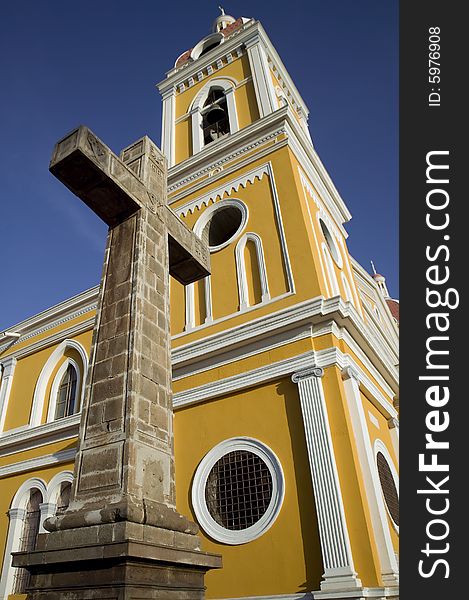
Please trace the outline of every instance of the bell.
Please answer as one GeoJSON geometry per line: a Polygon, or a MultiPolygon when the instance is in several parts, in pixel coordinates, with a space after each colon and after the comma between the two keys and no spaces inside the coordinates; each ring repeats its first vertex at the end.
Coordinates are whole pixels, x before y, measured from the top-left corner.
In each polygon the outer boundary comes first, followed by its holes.
{"type": "Polygon", "coordinates": [[[205,114],[205,119],[207,124],[210,125],[214,124],[224,118],[225,118],[225,112],[223,108],[216,104],[211,106],[205,114]]]}

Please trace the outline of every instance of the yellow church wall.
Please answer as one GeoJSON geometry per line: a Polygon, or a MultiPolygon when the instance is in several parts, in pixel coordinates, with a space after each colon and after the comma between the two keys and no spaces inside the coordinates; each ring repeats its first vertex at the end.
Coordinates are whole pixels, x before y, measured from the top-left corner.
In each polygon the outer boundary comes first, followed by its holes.
{"type": "MultiPolygon", "coordinates": [[[[5,420],[4,432],[25,425],[29,423],[33,400],[36,384],[42,369],[50,356],[61,342],[58,342],[46,348],[41,349],[19,359],[17,363],[13,380],[9,402],[5,420]]],[[[48,401],[50,397],[50,391],[54,377],[66,357],[72,355],[76,358],[78,355],[73,352],[66,351],[64,358],[59,361],[49,379],[46,392],[42,417],[44,423],[47,413],[48,401]]],[[[82,344],[86,352],[89,354],[91,343],[92,331],[91,329],[80,334],[69,337],[82,344]]]]}
{"type": "MultiPolygon", "coordinates": [[[[0,479],[1,492],[0,497],[0,565],[4,564],[3,563],[5,548],[5,541],[7,537],[9,525],[8,510],[10,509],[12,501],[16,493],[22,484],[33,477],[42,479],[47,485],[55,475],[64,471],[73,471],[73,462],[60,464],[23,473],[0,479]]],[[[24,598],[25,596],[19,594],[18,598],[24,598]]]]}
{"type": "Polygon", "coordinates": [[[339,480],[344,502],[344,508],[355,568],[364,586],[375,586],[380,585],[378,552],[374,540],[371,518],[367,504],[365,491],[356,448],[353,442],[353,431],[345,401],[345,393],[341,373],[337,367],[326,368],[322,380],[339,480]]]}
{"type": "MultiPolygon", "coordinates": [[[[61,451],[76,447],[77,439],[74,435],[74,437],[56,442],[39,446],[25,450],[6,455],[0,456],[0,467],[13,464],[24,461],[48,455],[54,454],[61,451]]],[[[5,479],[0,479],[3,483],[5,479]]]]}
{"type": "Polygon", "coordinates": [[[198,387],[208,383],[250,371],[312,350],[312,342],[310,338],[301,340],[249,356],[212,369],[208,369],[200,373],[179,379],[173,380],[173,391],[178,392],[198,387]]]}
{"type": "Polygon", "coordinates": [[[175,415],[175,444],[177,507],[182,513],[195,519],[190,500],[192,478],[199,463],[207,452],[224,440],[237,436],[247,436],[260,440],[274,451],[281,463],[285,478],[285,498],[278,516],[271,528],[255,541],[233,546],[218,543],[202,532],[203,548],[208,551],[223,554],[223,570],[209,572],[206,577],[207,598],[216,598],[301,592],[319,588],[319,583],[323,570],[307,454],[296,384],[285,378],[206,403],[178,410],[175,415]]]}
{"type": "MultiPolygon", "coordinates": [[[[298,201],[298,195],[302,192],[292,174],[291,154],[287,148],[281,148],[241,169],[235,173],[219,179],[204,189],[183,198],[171,206],[177,212],[178,207],[215,189],[270,160],[273,170],[290,261],[295,283],[295,295],[269,304],[256,305],[255,311],[238,312],[238,292],[234,256],[236,240],[222,250],[212,254],[212,284],[214,319],[230,315],[234,326],[279,310],[285,307],[325,293],[317,268],[318,254],[305,223],[304,207],[298,201]],[[215,278],[219,271],[223,272],[221,285],[216,283],[215,278]],[[312,256],[312,260],[304,259],[312,256]]],[[[264,249],[271,300],[286,293],[287,289],[285,260],[282,254],[278,228],[275,221],[271,182],[265,174],[261,181],[257,180],[224,197],[237,198],[245,202],[249,210],[249,219],[244,231],[256,232],[261,237],[264,249]]],[[[183,332],[185,320],[185,304],[183,290],[173,283],[171,288],[177,292],[171,300],[173,323],[172,333],[176,335],[183,332]]],[[[201,338],[206,335],[227,329],[226,322],[210,324],[210,333],[203,327],[187,333],[183,338],[173,340],[174,346],[201,338]]],[[[191,229],[206,207],[205,206],[182,218],[191,229]]]]}

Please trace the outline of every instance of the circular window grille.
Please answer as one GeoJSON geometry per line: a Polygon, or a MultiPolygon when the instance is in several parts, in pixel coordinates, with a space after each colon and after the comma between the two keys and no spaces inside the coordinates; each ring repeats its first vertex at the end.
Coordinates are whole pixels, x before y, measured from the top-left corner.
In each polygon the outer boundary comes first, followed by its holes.
{"type": "Polygon", "coordinates": [[[323,234],[332,257],[339,267],[342,268],[342,262],[340,253],[335,241],[330,231],[324,221],[320,217],[319,221],[321,228],[323,234]]]}
{"type": "Polygon", "coordinates": [[[227,454],[217,461],[210,471],[205,488],[205,499],[209,513],[218,524],[230,530],[242,530],[252,526],[264,515],[270,503],[272,496],[272,478],[268,468],[261,458],[252,452],[244,451],[235,451],[227,454]]]}
{"type": "Polygon", "coordinates": [[[284,488],[282,469],[278,460],[271,450],[256,440],[248,438],[236,438],[227,440],[210,451],[202,461],[195,474],[192,495],[193,506],[198,521],[207,534],[219,541],[230,544],[239,544],[248,542],[260,536],[271,526],[279,511],[283,500],[284,488]]]}
{"type": "Polygon", "coordinates": [[[209,207],[202,215],[194,228],[194,232],[203,240],[208,243],[211,252],[217,251],[225,247],[233,241],[240,233],[246,224],[248,213],[247,208],[241,201],[234,199],[221,201],[209,207]]]}
{"type": "Polygon", "coordinates": [[[378,472],[381,485],[386,505],[390,515],[395,524],[399,527],[399,497],[393,474],[387,460],[382,453],[378,451],[376,456],[378,472]]]}

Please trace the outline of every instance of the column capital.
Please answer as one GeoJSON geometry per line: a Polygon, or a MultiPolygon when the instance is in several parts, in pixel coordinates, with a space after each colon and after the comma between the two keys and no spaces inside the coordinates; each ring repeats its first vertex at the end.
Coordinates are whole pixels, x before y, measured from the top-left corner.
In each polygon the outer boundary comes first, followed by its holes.
{"type": "Polygon", "coordinates": [[[399,429],[399,420],[396,418],[391,418],[387,421],[389,429],[393,429],[395,428],[399,429]]]}
{"type": "Polygon", "coordinates": [[[3,376],[9,376],[16,365],[18,359],[14,356],[7,356],[7,357],[0,359],[0,365],[2,366],[3,370],[3,376]]]}
{"type": "Polygon", "coordinates": [[[352,379],[355,380],[359,385],[360,381],[360,376],[358,371],[355,367],[351,366],[347,366],[342,369],[341,373],[343,381],[344,380],[352,379]]]}
{"type": "Polygon", "coordinates": [[[319,378],[323,377],[324,373],[324,369],[320,367],[311,367],[294,373],[291,378],[294,383],[298,383],[300,380],[307,379],[314,377],[319,378]]]}
{"type": "Polygon", "coordinates": [[[13,508],[9,510],[7,514],[8,514],[10,520],[17,519],[22,519],[24,518],[26,514],[26,510],[22,508],[13,508]]]}

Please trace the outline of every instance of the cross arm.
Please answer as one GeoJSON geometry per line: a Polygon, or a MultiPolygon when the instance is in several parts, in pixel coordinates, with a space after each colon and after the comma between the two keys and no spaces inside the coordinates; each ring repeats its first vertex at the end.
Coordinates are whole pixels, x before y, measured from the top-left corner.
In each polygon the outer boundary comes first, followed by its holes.
{"type": "Polygon", "coordinates": [[[184,285],[194,282],[210,274],[210,256],[207,244],[205,244],[190,230],[186,226],[169,207],[165,204],[165,219],[168,230],[168,235],[170,266],[170,274],[181,283],[184,285]]]}
{"type": "Polygon", "coordinates": [[[86,204],[108,225],[112,227],[118,224],[141,208],[144,204],[138,199],[142,194],[143,184],[135,174],[100,140],[87,128],[87,127],[81,126],[58,142],[55,146],[49,169],[59,180],[86,204]]]}

